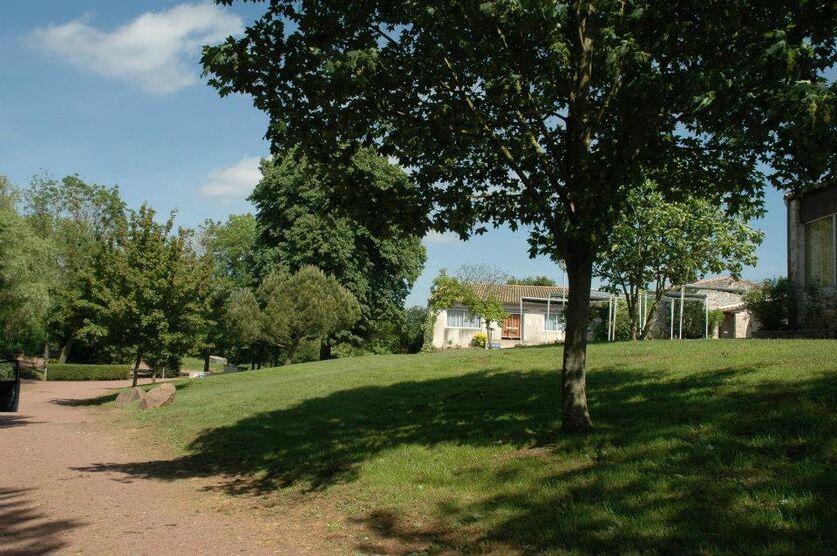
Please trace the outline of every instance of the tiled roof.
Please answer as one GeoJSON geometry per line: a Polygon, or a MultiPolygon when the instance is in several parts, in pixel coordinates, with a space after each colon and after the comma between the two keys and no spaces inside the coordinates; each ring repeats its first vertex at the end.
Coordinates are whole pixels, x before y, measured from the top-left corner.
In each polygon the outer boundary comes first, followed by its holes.
{"type": "Polygon", "coordinates": [[[729,276],[717,276],[696,281],[687,285],[688,287],[701,289],[700,288],[710,289],[714,288],[740,290],[747,290],[757,286],[755,282],[744,280],[737,280],[729,276]]]}
{"type": "Polygon", "coordinates": [[[531,299],[559,299],[563,297],[565,289],[557,286],[512,285],[488,284],[473,284],[472,287],[481,297],[487,290],[490,294],[496,295],[503,304],[518,304],[522,298],[531,299]]]}

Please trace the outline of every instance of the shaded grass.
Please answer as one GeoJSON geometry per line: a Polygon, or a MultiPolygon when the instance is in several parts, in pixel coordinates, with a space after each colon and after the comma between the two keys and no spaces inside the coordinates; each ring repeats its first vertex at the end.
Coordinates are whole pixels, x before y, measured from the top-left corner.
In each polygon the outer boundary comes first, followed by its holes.
{"type": "MultiPolygon", "coordinates": [[[[131,416],[142,426],[164,436],[181,457],[175,461],[93,467],[167,479],[218,474],[229,477],[223,488],[233,495],[273,494],[292,501],[311,493],[325,497],[350,520],[374,532],[378,539],[398,540],[405,549],[580,553],[833,553],[837,548],[835,530],[837,490],[837,341],[701,341],[595,345],[590,348],[589,396],[596,432],[585,436],[563,436],[559,431],[560,347],[355,358],[221,376],[190,384],[173,406],[131,416]]],[[[378,551],[373,541],[358,550],[378,551]]]]}

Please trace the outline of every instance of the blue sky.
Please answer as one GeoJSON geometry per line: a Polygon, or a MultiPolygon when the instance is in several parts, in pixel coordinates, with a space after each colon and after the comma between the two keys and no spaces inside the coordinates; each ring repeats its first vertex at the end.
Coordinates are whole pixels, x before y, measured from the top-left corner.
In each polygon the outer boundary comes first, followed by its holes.
{"type": "MultiPolygon", "coordinates": [[[[131,207],[146,201],[160,211],[179,210],[179,224],[194,227],[206,218],[225,219],[228,214],[252,210],[245,199],[258,178],[256,162],[270,150],[263,136],[268,120],[243,96],[221,98],[200,79],[199,46],[238,31],[255,19],[265,6],[239,3],[228,9],[205,3],[181,3],[156,0],[117,2],[106,0],[4,0],[0,26],[0,173],[24,187],[35,173],[46,172],[56,177],[77,173],[87,181],[118,186],[131,207]]],[[[560,281],[560,269],[546,258],[528,259],[525,233],[500,229],[465,243],[438,233],[425,238],[429,260],[407,303],[424,304],[433,277],[442,268],[455,269],[463,263],[492,263],[515,275],[549,275],[560,281]]],[[[771,188],[766,195],[767,216],[754,224],[766,232],[758,267],[745,269],[744,277],[758,279],[786,273],[786,227],[783,196],[771,188]]]]}

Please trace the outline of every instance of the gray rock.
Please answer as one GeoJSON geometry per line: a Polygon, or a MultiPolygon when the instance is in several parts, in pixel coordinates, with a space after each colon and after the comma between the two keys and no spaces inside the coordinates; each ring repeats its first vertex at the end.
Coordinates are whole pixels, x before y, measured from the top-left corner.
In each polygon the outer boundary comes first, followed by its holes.
{"type": "Polygon", "coordinates": [[[135,387],[133,388],[119,393],[116,399],[116,404],[119,406],[128,406],[142,400],[147,396],[143,388],[135,387]]]}
{"type": "Polygon", "coordinates": [[[174,401],[176,390],[175,386],[170,383],[165,383],[158,387],[148,391],[140,401],[138,407],[141,410],[158,408],[169,404],[174,401]]]}

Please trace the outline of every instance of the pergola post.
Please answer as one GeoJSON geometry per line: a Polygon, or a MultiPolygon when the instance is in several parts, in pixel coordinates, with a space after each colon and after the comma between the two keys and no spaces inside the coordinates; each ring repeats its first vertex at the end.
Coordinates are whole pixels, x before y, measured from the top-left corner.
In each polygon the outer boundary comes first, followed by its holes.
{"type": "Polygon", "coordinates": [[[683,338],[683,324],[684,316],[685,286],[681,286],[680,306],[679,323],[679,339],[682,340],[683,338]]]}
{"type": "Polygon", "coordinates": [[[523,299],[521,296],[520,301],[519,327],[519,343],[524,346],[524,326],[523,303],[523,299]]]}
{"type": "Polygon", "coordinates": [[[670,339],[673,340],[674,318],[674,299],[670,297],[670,339]]]}
{"type": "MultiPolygon", "coordinates": [[[[547,296],[547,308],[546,319],[544,329],[544,344],[549,343],[547,337],[547,328],[546,324],[550,323],[549,322],[550,312],[550,307],[551,297],[547,296]]],[[[557,329],[556,331],[556,340],[557,338],[557,329]]]]}
{"type": "Polygon", "coordinates": [[[709,334],[708,319],[708,297],[704,297],[705,319],[705,339],[709,339],[708,332],[709,334]]]}

